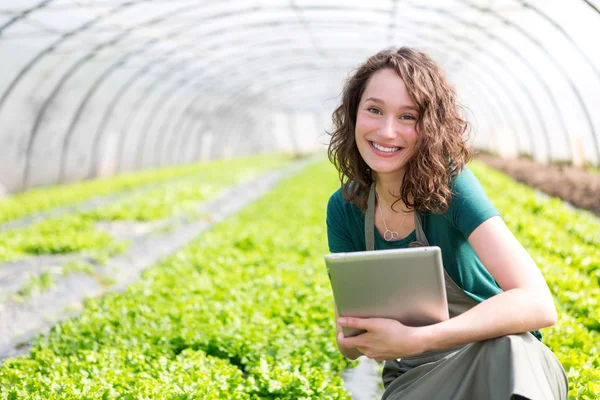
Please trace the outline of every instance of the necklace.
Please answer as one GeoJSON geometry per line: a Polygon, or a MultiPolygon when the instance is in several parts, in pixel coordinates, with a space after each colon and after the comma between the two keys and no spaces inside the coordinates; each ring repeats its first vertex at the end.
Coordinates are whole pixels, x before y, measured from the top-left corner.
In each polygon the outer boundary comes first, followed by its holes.
{"type": "MultiPolygon", "coordinates": [[[[396,231],[390,230],[387,226],[384,216],[383,215],[382,208],[380,205],[379,209],[382,220],[384,224],[385,229],[386,229],[383,236],[386,241],[391,241],[398,240],[399,238],[399,233],[396,231]]],[[[404,221],[406,217],[410,212],[404,212],[403,210],[404,216],[399,225],[400,227],[404,221]]],[[[379,200],[377,193],[375,193],[376,198],[379,200]]],[[[387,208],[387,203],[386,206],[387,208]]]]}

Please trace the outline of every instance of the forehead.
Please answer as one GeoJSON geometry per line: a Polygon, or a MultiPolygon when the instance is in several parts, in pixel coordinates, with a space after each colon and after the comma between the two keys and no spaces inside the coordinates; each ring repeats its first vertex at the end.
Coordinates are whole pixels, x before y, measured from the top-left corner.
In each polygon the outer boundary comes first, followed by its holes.
{"type": "Polygon", "coordinates": [[[386,68],[378,71],[373,74],[368,81],[362,96],[361,98],[361,102],[369,98],[376,98],[381,100],[385,103],[391,105],[415,105],[408,93],[403,80],[393,69],[386,68]]]}

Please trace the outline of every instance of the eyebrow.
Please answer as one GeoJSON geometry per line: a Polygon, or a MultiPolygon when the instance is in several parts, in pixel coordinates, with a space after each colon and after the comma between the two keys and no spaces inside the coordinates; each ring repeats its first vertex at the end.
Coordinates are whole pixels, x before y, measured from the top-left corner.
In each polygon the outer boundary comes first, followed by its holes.
{"type": "MultiPolygon", "coordinates": [[[[417,112],[419,111],[418,107],[410,105],[403,105],[399,108],[404,108],[416,111],[417,112]]],[[[384,101],[380,99],[372,97],[370,97],[365,100],[365,101],[369,101],[369,100],[377,103],[384,104],[384,101]]]]}

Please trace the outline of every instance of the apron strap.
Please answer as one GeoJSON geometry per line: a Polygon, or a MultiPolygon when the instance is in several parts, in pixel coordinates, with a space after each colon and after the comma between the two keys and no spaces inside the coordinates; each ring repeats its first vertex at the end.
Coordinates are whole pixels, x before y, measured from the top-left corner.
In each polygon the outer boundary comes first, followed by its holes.
{"type": "Polygon", "coordinates": [[[375,200],[375,184],[373,183],[370,188],[368,199],[367,210],[365,216],[365,222],[364,229],[365,233],[366,249],[368,251],[372,251],[375,249],[374,244],[374,232],[375,200]]]}
{"type": "MultiPolygon", "coordinates": [[[[367,251],[371,251],[375,250],[374,241],[375,208],[375,184],[373,183],[370,188],[367,205],[367,210],[365,216],[365,222],[364,226],[366,249],[367,251]]],[[[423,229],[421,217],[419,213],[415,210],[414,215],[414,223],[415,227],[416,241],[410,243],[409,247],[417,247],[430,246],[423,229]]]]}

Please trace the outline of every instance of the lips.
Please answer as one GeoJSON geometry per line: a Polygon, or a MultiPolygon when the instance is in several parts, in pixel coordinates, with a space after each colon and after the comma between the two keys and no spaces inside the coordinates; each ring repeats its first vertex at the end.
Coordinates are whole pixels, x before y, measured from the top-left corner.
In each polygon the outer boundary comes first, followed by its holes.
{"type": "Polygon", "coordinates": [[[389,156],[394,155],[400,152],[403,148],[403,147],[384,145],[370,141],[369,140],[369,144],[371,148],[376,154],[384,156],[389,156]]]}

